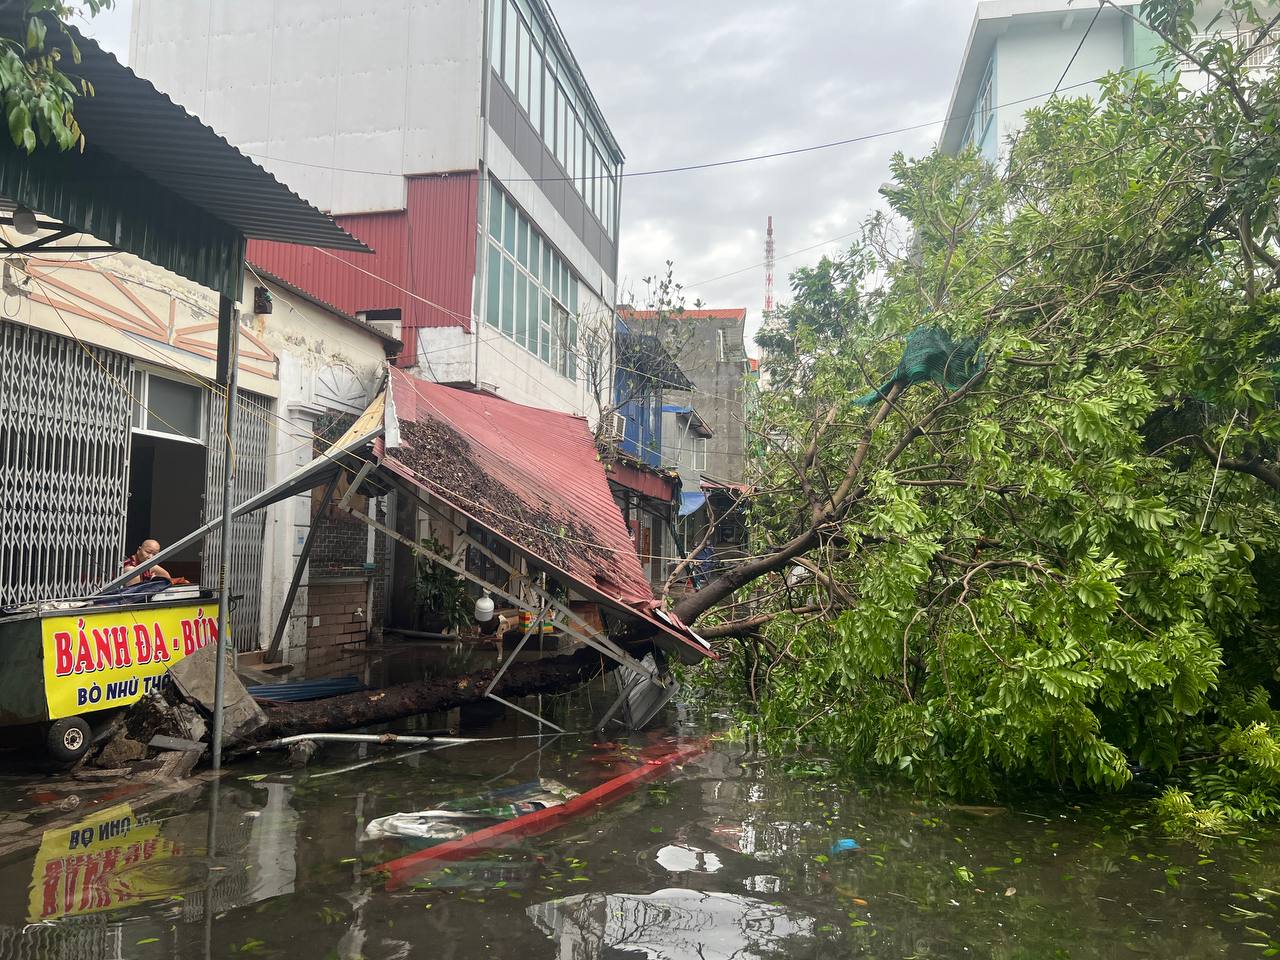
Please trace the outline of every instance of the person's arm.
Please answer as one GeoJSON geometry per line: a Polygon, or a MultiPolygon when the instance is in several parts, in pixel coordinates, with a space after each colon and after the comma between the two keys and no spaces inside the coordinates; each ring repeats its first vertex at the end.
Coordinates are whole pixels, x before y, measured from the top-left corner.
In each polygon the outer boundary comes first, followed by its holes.
{"type": "Polygon", "coordinates": [[[157,565],[150,568],[150,573],[154,576],[172,580],[172,577],[166,569],[157,565]]]}
{"type": "MultiPolygon", "coordinates": [[[[135,576],[125,582],[124,586],[132,586],[141,582],[141,576],[135,576]]],[[[122,573],[128,573],[136,568],[136,565],[131,562],[126,562],[123,566],[122,573]]]]}

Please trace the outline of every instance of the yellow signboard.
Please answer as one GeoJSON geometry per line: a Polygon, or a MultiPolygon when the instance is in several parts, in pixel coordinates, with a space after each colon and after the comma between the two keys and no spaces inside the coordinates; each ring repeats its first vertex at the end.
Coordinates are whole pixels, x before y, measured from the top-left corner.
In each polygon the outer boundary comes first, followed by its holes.
{"type": "Polygon", "coordinates": [[[42,620],[44,686],[49,718],[54,719],[132,704],[167,681],[168,668],[217,639],[217,604],[84,612],[42,620]]]}
{"type": "Polygon", "coordinates": [[[100,912],[136,902],[169,897],[183,892],[168,866],[179,866],[173,859],[182,852],[176,843],[161,837],[159,825],[140,821],[126,803],[96,813],[70,827],[45,831],[34,863],[29,900],[29,923],[100,912]]]}

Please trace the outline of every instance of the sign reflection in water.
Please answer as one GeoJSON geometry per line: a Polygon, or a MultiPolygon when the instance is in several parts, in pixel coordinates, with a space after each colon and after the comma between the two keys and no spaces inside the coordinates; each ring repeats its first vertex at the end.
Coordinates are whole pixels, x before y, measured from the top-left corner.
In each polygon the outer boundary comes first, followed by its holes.
{"type": "Polygon", "coordinates": [[[590,894],[551,901],[530,907],[527,913],[536,926],[557,944],[556,960],[601,960],[623,950],[626,955],[661,960],[695,957],[705,960],[759,960],[777,953],[790,939],[812,935],[814,920],[789,914],[784,908],[735,894],[674,888],[647,894],[590,894]]]}

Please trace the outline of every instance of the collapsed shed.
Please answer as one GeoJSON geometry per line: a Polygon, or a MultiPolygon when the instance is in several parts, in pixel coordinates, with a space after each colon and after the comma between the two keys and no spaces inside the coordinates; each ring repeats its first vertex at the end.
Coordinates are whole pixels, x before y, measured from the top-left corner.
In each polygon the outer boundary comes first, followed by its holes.
{"type": "MultiPolygon", "coordinates": [[[[446,568],[495,601],[522,612],[528,625],[496,671],[485,673],[484,695],[520,712],[529,712],[497,694],[502,678],[543,623],[624,669],[626,680],[615,703],[600,721],[605,722],[643,685],[654,689],[649,705],[663,703],[675,689],[661,666],[669,658],[692,664],[711,654],[709,646],[658,604],[614,499],[585,418],[513,403],[496,396],[422,381],[392,366],[385,387],[372,404],[326,452],[234,511],[238,516],[308,489],[324,487],[323,507],[338,510],[389,536],[407,556],[425,558],[446,568]],[[386,523],[354,506],[355,497],[390,495],[395,504],[386,523]],[[623,633],[640,644],[618,642],[623,633]]],[[[385,702],[373,712],[348,711],[345,724],[377,722],[413,711],[411,698],[402,709],[385,702]]],[[[280,637],[294,597],[290,593],[274,636],[280,637]]],[[[294,588],[308,559],[310,538],[300,554],[294,588]]],[[[353,705],[370,694],[349,694],[353,705]]],[[[156,556],[182,548],[180,541],[156,556]]],[[[539,723],[560,729],[539,716],[539,723]]],[[[582,676],[568,670],[567,680],[582,676]]]]}

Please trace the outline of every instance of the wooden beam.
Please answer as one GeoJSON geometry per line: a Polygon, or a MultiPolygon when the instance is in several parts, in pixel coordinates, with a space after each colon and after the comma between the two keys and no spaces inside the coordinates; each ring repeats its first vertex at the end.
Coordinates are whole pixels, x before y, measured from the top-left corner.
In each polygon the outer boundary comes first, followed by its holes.
{"type": "Polygon", "coordinates": [[[337,487],[342,471],[337,470],[325,488],[319,507],[312,512],[311,522],[298,559],[269,647],[264,656],[264,662],[270,663],[277,662],[283,637],[309,556],[314,541],[317,528],[317,522],[337,487]]]}

